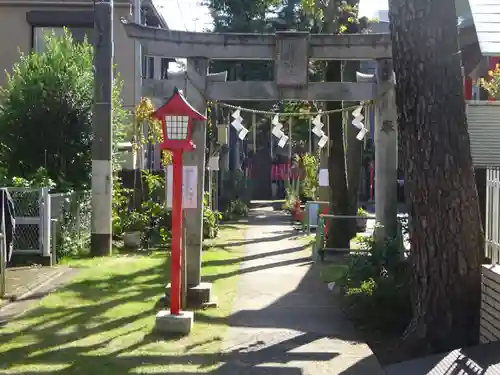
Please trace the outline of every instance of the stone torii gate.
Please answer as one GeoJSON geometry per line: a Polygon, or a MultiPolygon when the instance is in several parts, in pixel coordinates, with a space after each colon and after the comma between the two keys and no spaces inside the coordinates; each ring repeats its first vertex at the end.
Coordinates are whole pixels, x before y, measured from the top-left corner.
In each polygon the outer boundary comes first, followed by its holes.
{"type": "MultiPolygon", "coordinates": [[[[143,80],[143,95],[162,100],[171,95],[174,87],[183,88],[190,103],[203,114],[206,110],[206,100],[223,101],[268,101],[289,100],[320,101],[366,101],[375,99],[377,111],[375,130],[377,173],[375,195],[377,220],[383,227],[384,236],[396,233],[397,223],[396,190],[397,168],[397,140],[394,98],[393,94],[391,41],[389,34],[353,34],[345,35],[323,34],[310,34],[306,32],[279,32],[271,34],[205,33],[177,31],[150,27],[121,20],[128,36],[141,42],[144,54],[153,56],[188,59],[187,72],[175,75],[171,79],[161,81],[143,80]],[[309,59],[320,60],[379,60],[377,82],[370,79],[360,79],[356,82],[308,82],[309,59]],[[275,81],[236,81],[226,82],[226,73],[208,75],[209,60],[275,60],[275,81]]],[[[211,286],[201,283],[202,204],[204,181],[206,122],[195,124],[193,140],[197,147],[195,152],[185,154],[184,165],[198,165],[198,205],[195,209],[186,208],[187,250],[187,271],[188,299],[195,304],[209,303],[211,286]]]]}

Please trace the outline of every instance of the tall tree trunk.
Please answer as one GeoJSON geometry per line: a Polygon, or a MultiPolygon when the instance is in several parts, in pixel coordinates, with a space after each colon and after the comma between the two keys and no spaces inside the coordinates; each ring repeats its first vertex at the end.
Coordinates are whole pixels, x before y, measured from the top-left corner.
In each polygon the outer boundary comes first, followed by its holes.
{"type": "MultiPolygon", "coordinates": [[[[347,137],[346,165],[347,171],[347,178],[349,202],[349,206],[348,215],[357,215],[359,186],[361,170],[362,171],[363,143],[356,138],[359,131],[360,130],[352,126],[352,111],[348,111],[346,115],[346,121],[344,127],[347,137]]],[[[359,61],[347,61],[344,67],[342,77],[342,81],[349,82],[356,82],[356,73],[360,67],[359,61]]],[[[350,232],[353,237],[357,231],[356,220],[349,220],[350,224],[350,232]]],[[[343,106],[344,108],[352,106],[356,104],[351,102],[343,102],[343,106]]]]}
{"type": "Polygon", "coordinates": [[[480,281],[480,267],[484,241],[468,135],[462,82],[460,56],[458,52],[457,23],[454,0],[390,0],[390,15],[394,64],[397,81],[396,92],[400,133],[402,140],[405,175],[405,187],[412,217],[411,239],[412,247],[411,255],[414,319],[407,331],[408,343],[419,343],[415,348],[421,352],[437,352],[477,343],[479,335],[480,281]]]}
{"type": "MultiPolygon", "coordinates": [[[[349,211],[349,198],[347,181],[343,125],[343,117],[342,112],[337,112],[329,115],[329,142],[328,167],[330,194],[330,202],[329,213],[336,215],[346,215],[349,211]]],[[[349,221],[341,219],[328,220],[327,248],[349,248],[351,236],[349,221]]],[[[323,28],[325,33],[338,33],[340,12],[339,8],[341,4],[340,0],[330,0],[324,10],[324,19],[323,28]]],[[[326,65],[325,78],[326,82],[342,82],[342,65],[341,61],[328,61],[326,65]]],[[[342,109],[342,102],[327,102],[327,110],[338,110],[342,109]]]]}
{"type": "MultiPolygon", "coordinates": [[[[342,112],[337,112],[329,115],[329,148],[328,163],[330,194],[330,206],[329,213],[336,215],[346,215],[349,210],[349,199],[347,183],[344,142],[343,123],[343,117],[342,112]]],[[[351,234],[349,220],[335,219],[328,222],[327,246],[330,248],[348,248],[350,244],[351,234]]],[[[326,72],[326,82],[341,82],[341,61],[331,61],[327,63],[326,72]]],[[[342,109],[342,102],[327,102],[327,110],[331,110],[342,109]]]]}

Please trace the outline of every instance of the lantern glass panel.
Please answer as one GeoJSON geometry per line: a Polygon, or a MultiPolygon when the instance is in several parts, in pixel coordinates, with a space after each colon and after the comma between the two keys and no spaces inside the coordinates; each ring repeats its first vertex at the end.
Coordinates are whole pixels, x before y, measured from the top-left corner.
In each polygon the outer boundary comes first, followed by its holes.
{"type": "Polygon", "coordinates": [[[166,125],[167,135],[168,139],[175,140],[186,140],[188,132],[189,116],[166,116],[166,125]]]}

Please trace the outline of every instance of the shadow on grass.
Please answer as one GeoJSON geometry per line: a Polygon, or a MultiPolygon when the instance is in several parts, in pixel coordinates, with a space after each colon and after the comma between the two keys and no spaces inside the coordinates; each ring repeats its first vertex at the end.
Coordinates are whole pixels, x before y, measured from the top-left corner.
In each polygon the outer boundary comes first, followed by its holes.
{"type": "MultiPolygon", "coordinates": [[[[158,264],[135,272],[94,279],[79,280],[63,288],[55,295],[49,296],[50,303],[42,306],[13,321],[0,331],[2,342],[0,349],[2,360],[0,371],[14,369],[25,374],[57,374],[61,375],[99,373],[104,371],[108,374],[131,374],[139,370],[146,371],[151,370],[159,374],[196,374],[198,369],[207,369],[209,374],[233,375],[251,369],[252,374],[268,374],[270,368],[261,365],[271,362],[285,364],[291,361],[326,361],[338,355],[334,353],[293,353],[292,350],[321,338],[317,333],[304,333],[266,348],[258,341],[224,353],[212,353],[199,351],[200,347],[213,345],[223,339],[217,336],[183,346],[182,350],[165,350],[165,343],[174,347],[186,338],[172,337],[166,340],[152,332],[152,318],[155,313],[155,300],[162,293],[165,280],[163,276],[164,264],[158,264]]],[[[288,367],[272,369],[273,374],[301,374],[301,369],[288,367]]],[[[209,323],[213,326],[228,326],[227,318],[220,317],[209,323]]],[[[209,316],[205,310],[196,313],[196,320],[202,323],[203,317],[209,316]]]]}
{"type": "MultiPolygon", "coordinates": [[[[307,352],[295,352],[297,348],[323,338],[321,334],[307,331],[270,346],[258,340],[222,353],[198,352],[199,347],[212,345],[223,338],[217,337],[185,346],[182,351],[161,350],[166,342],[174,346],[185,338],[171,337],[167,340],[151,331],[150,319],[154,314],[153,304],[150,308],[132,309],[127,316],[116,319],[111,318],[110,311],[125,306],[141,305],[149,298],[155,298],[162,290],[164,278],[150,275],[161,274],[160,266],[148,268],[129,275],[122,275],[103,280],[83,280],[68,286],[60,291],[62,298],[66,293],[71,293],[88,302],[89,305],[51,307],[41,307],[18,319],[7,332],[0,331],[3,344],[0,348],[2,359],[0,371],[14,368],[26,375],[60,375],[97,373],[118,374],[127,374],[152,371],[158,374],[195,374],[202,370],[208,374],[219,375],[231,375],[243,373],[266,374],[301,375],[303,370],[293,367],[265,366],[270,363],[284,366],[293,361],[328,361],[336,357],[339,353],[307,352]],[[9,340],[19,339],[16,344],[9,347],[9,340]],[[138,281],[147,277],[147,283],[138,281]]],[[[211,325],[227,325],[227,319],[221,318],[211,325]]],[[[207,313],[197,312],[196,319],[200,321],[207,313]]],[[[256,319],[244,322],[259,327],[256,319]]],[[[253,315],[267,314],[265,309],[253,315]]],[[[244,323],[236,316],[234,322],[244,323]]]]}
{"type": "MultiPolygon", "coordinates": [[[[229,317],[212,314],[209,310],[196,312],[195,330],[212,329],[216,333],[197,341],[188,338],[172,337],[168,339],[159,336],[152,331],[157,299],[163,294],[165,282],[165,261],[146,267],[115,275],[111,271],[101,277],[91,277],[74,282],[46,299],[47,303],[16,320],[0,330],[1,341],[0,350],[0,375],[12,370],[27,375],[76,375],[105,373],[111,375],[141,373],[150,373],[170,375],[193,375],[202,372],[213,375],[262,375],[271,373],[277,375],[303,375],[303,368],[291,366],[291,362],[312,363],[314,367],[329,362],[343,353],[335,351],[299,349],[320,340],[339,339],[358,342],[359,337],[346,323],[313,266],[308,270],[294,289],[262,309],[237,311],[229,317]],[[222,341],[218,334],[226,326],[255,328],[255,334],[244,342],[223,352],[205,350],[222,341]],[[266,328],[295,332],[294,337],[285,336],[271,343],[265,342],[257,333],[266,328]]],[[[239,269],[207,276],[205,280],[219,280],[270,268],[310,264],[309,258],[299,258],[239,269]]],[[[254,255],[234,260],[213,260],[209,266],[223,266],[254,259],[254,255]]],[[[305,245],[273,252],[282,256],[303,250],[305,245]]],[[[373,365],[373,358],[357,364],[369,370],[373,365]]],[[[97,262],[96,267],[105,267],[97,262]]],[[[127,260],[124,256],[124,268],[127,260]]]]}

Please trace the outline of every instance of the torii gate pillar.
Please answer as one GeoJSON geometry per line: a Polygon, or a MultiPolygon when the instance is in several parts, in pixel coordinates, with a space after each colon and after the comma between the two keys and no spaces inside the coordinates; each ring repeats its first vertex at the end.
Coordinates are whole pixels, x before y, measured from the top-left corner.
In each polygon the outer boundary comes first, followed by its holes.
{"type": "Polygon", "coordinates": [[[375,152],[375,207],[376,219],[378,226],[375,230],[375,238],[382,241],[388,238],[393,238],[397,236],[398,227],[397,222],[397,172],[398,164],[397,117],[397,111],[395,98],[394,77],[392,59],[382,59],[377,61],[378,63],[376,76],[378,95],[377,93],[374,136],[375,152]]]}
{"type": "MultiPolygon", "coordinates": [[[[187,284],[187,303],[189,307],[200,307],[209,304],[211,300],[211,283],[201,283],[201,271],[203,231],[203,203],[205,171],[206,133],[206,121],[198,121],[193,127],[192,139],[197,148],[193,152],[185,153],[183,161],[185,166],[197,166],[197,177],[196,194],[198,205],[194,208],[184,208],[185,218],[184,224],[187,234],[186,242],[187,284]]],[[[200,58],[196,59],[188,59],[187,64],[187,76],[192,77],[200,77],[194,84],[188,79],[186,83],[185,94],[190,104],[198,111],[206,115],[207,107],[206,99],[203,95],[206,89],[206,78],[208,74],[209,63],[208,59],[200,58]]]]}

